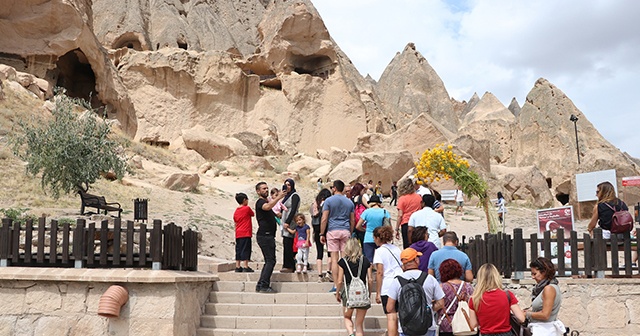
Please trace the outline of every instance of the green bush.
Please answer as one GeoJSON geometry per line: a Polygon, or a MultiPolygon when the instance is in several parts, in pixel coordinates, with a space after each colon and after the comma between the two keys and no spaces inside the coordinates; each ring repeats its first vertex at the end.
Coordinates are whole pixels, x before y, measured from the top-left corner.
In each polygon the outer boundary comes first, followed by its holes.
{"type": "Polygon", "coordinates": [[[56,103],[53,112],[53,118],[46,120],[20,120],[17,125],[22,129],[11,140],[14,154],[26,162],[26,174],[34,176],[41,174],[41,184],[44,191],[50,191],[52,196],[57,199],[62,194],[68,194],[82,189],[86,191],[97,179],[101,172],[114,172],[119,180],[127,170],[126,158],[120,145],[109,137],[111,127],[103,120],[98,118],[96,113],[84,103],[70,98],[62,94],[57,94],[54,99],[56,103]],[[75,112],[80,107],[86,108],[88,112],[82,113],[75,112]]]}
{"type": "Polygon", "coordinates": [[[37,220],[37,217],[33,215],[27,214],[28,208],[2,208],[0,211],[3,215],[2,218],[8,218],[12,219],[14,223],[16,222],[22,225],[29,219],[37,220]]]}

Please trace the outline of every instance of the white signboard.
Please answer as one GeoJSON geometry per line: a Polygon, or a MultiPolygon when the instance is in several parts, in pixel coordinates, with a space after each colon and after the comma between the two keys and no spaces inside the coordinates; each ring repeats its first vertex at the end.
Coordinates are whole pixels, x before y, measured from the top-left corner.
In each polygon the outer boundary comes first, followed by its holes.
{"type": "Polygon", "coordinates": [[[615,169],[600,171],[580,174],[576,174],[577,198],[578,202],[592,201],[597,200],[596,192],[598,184],[608,181],[613,185],[617,195],[616,172],[615,169]]]}

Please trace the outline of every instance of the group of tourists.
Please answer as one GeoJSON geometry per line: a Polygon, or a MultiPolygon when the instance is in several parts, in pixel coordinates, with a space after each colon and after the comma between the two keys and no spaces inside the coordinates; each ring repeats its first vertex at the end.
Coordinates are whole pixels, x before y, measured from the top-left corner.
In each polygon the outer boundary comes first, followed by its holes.
{"type": "MultiPolygon", "coordinates": [[[[533,335],[563,335],[565,326],[557,319],[562,300],[554,266],[548,258],[537,258],[530,263],[531,276],[537,282],[531,293],[532,306],[522,311],[515,295],[503,289],[502,279],[495,265],[487,264],[478,267],[475,287],[471,285],[474,278],[469,257],[457,248],[459,242],[456,232],[448,231],[438,193],[410,179],[401,180],[397,188],[397,222],[392,226],[390,213],[382,206],[382,198],[366,185],[358,183],[347,186],[340,180],[334,180],[329,189],[321,188],[309,210],[312,225],[307,224],[305,214],[300,212],[301,200],[292,179],[287,179],[281,189],[269,189],[265,181],[256,184],[255,216],[258,222],[256,239],[265,260],[255,291],[262,293],[274,293],[270,280],[276,262],[275,235],[281,230],[283,250],[283,267],[280,272],[307,273],[309,264],[309,248],[316,243],[316,267],[320,281],[334,281],[336,300],[344,306],[345,326],[349,335],[364,335],[364,317],[372,304],[381,304],[386,315],[388,335],[453,335],[454,329],[461,327],[455,316],[465,308],[468,319],[462,325],[471,332],[477,329],[480,335],[512,335],[512,320],[528,323],[533,335]],[[327,251],[327,270],[323,273],[323,261],[325,246],[327,251]],[[393,243],[394,237],[402,240],[402,250],[393,243]],[[375,288],[375,303],[370,299],[375,288]]],[[[235,198],[239,205],[234,214],[236,225],[236,272],[253,272],[248,263],[251,253],[251,219],[254,215],[246,194],[238,193],[235,198]]],[[[591,233],[597,223],[608,236],[614,211],[626,210],[626,204],[617,198],[613,186],[606,181],[597,186],[598,201],[588,228],[591,233]]],[[[505,201],[499,192],[496,205],[503,210],[505,201]]]]}

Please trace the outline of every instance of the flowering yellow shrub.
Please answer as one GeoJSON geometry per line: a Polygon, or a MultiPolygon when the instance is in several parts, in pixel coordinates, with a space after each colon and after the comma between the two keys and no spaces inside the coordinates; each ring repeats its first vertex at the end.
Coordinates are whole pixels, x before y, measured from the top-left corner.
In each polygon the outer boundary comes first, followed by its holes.
{"type": "Polygon", "coordinates": [[[479,198],[484,207],[487,218],[489,231],[494,233],[497,229],[497,225],[492,220],[488,208],[487,183],[475,172],[471,170],[469,162],[452,151],[453,145],[444,146],[444,144],[439,144],[434,148],[425,150],[421,156],[419,161],[415,163],[417,171],[416,175],[419,179],[419,183],[431,183],[436,181],[453,179],[460,188],[464,194],[470,197],[475,196],[479,198]]]}

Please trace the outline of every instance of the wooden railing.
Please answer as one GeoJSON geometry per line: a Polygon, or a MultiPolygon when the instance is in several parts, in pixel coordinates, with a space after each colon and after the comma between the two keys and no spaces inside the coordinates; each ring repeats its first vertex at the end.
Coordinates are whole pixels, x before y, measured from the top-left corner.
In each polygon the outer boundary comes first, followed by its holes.
{"type": "Polygon", "coordinates": [[[571,231],[567,240],[562,229],[558,229],[556,237],[552,239],[550,231],[546,231],[542,239],[538,238],[537,234],[531,234],[529,238],[524,238],[522,229],[513,229],[513,235],[503,233],[478,235],[470,239],[468,243],[463,242],[460,249],[467,253],[471,260],[474,276],[481,264],[488,263],[494,264],[505,278],[522,279],[532,260],[541,256],[551,259],[556,264],[558,277],[583,277],[587,278],[620,277],[631,277],[633,272],[632,265],[632,251],[637,251],[639,228],[633,238],[628,231],[620,236],[611,234],[611,239],[602,239],[602,229],[595,228],[593,238],[588,233],[582,233],[582,237],[575,231],[571,231]]]}
{"type": "Polygon", "coordinates": [[[93,222],[87,224],[84,219],[78,219],[75,225],[68,223],[59,224],[57,220],[51,220],[47,225],[46,218],[42,217],[35,222],[28,219],[24,225],[5,218],[0,227],[0,267],[13,266],[36,267],[116,268],[143,268],[197,271],[198,238],[197,232],[190,230],[182,231],[182,228],[172,223],[163,226],[161,220],[155,220],[149,228],[143,223],[136,226],[133,221],[126,221],[124,228],[120,218],[114,219],[113,226],[109,226],[108,220],[102,221],[98,226],[93,222]]]}

